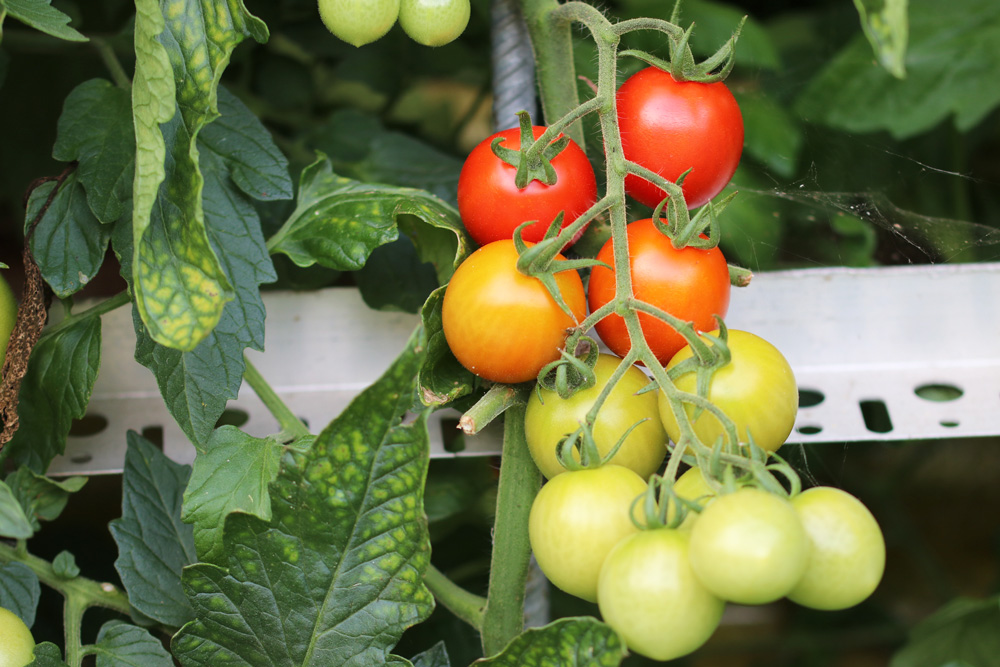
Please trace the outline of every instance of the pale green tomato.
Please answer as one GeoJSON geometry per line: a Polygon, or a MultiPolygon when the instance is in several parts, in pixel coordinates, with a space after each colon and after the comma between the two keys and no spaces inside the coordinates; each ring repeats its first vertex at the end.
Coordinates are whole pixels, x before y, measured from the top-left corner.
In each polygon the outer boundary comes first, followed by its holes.
{"type": "Polygon", "coordinates": [[[15,323],[17,314],[17,302],[11,289],[5,279],[0,274],[0,365],[3,364],[9,339],[15,323]]]}
{"type": "Polygon", "coordinates": [[[742,488],[734,492],[718,496],[703,510],[691,529],[690,557],[693,570],[700,581],[716,595],[726,600],[742,604],[764,604],[786,596],[795,586],[805,572],[809,554],[809,540],[798,514],[787,499],[756,488],[742,488]]]}
{"type": "Polygon", "coordinates": [[[661,528],[641,531],[620,541],[607,556],[601,569],[598,586],[598,603],[603,620],[623,637],[630,650],[659,661],[670,660],[690,653],[705,643],[717,627],[725,605],[723,600],[711,593],[695,576],[689,563],[689,534],[685,531],[661,528]]]}
{"type": "Polygon", "coordinates": [[[0,667],[24,667],[32,662],[34,658],[35,641],[30,631],[23,621],[15,614],[7,609],[0,607],[0,667]]]}
{"type": "MultiPolygon", "coordinates": [[[[632,469],[645,480],[660,467],[666,453],[666,434],[660,421],[655,390],[636,394],[651,382],[640,369],[634,366],[626,371],[599,410],[593,430],[597,446],[602,455],[607,454],[632,425],[637,424],[613,458],[612,463],[632,469]]],[[[597,383],[592,387],[580,390],[567,399],[560,398],[557,392],[543,389],[532,391],[525,412],[525,433],[531,455],[544,476],[549,479],[566,471],[556,457],[557,444],[562,438],[576,430],[584,419],[620,362],[619,358],[601,353],[594,368],[597,383]]]]}
{"type": "MultiPolygon", "coordinates": [[[[776,451],[785,441],[793,428],[798,408],[798,390],[792,369],[780,351],[767,341],[751,333],[729,329],[728,341],[732,361],[712,375],[707,397],[709,401],[717,406],[735,423],[740,442],[748,442],[748,432],[752,434],[756,445],[768,451],[776,451]]],[[[724,432],[718,418],[703,410],[694,422],[694,431],[704,445],[711,447],[724,432]]],[[[670,438],[676,443],[680,436],[680,429],[666,396],[660,392],[659,403],[661,419],[670,438]]],[[[677,378],[675,384],[679,390],[689,393],[697,393],[696,374],[690,371],[677,378]]],[[[688,345],[678,352],[667,365],[668,370],[694,354],[688,345]]],[[[685,405],[689,416],[694,416],[695,406],[685,405]]]]}
{"type": "Polygon", "coordinates": [[[400,9],[400,0],[318,0],[320,16],[327,28],[337,37],[357,47],[373,42],[385,35],[396,22],[400,9]]]}
{"type": "Polygon", "coordinates": [[[551,583],[566,592],[591,602],[596,602],[599,571],[607,554],[621,539],[638,531],[629,514],[633,501],[647,490],[647,484],[634,471],[615,465],[605,465],[598,468],[573,471],[557,476],[543,486],[534,500],[529,517],[529,539],[537,563],[551,583]]]}
{"type": "Polygon", "coordinates": [[[471,10],[469,0],[400,0],[399,22],[404,31],[415,41],[426,46],[441,46],[454,40],[464,31],[469,21],[471,10]]]}
{"type": "MultiPolygon", "coordinates": [[[[675,493],[685,500],[696,501],[703,506],[715,496],[715,492],[706,480],[700,468],[692,467],[677,478],[672,487],[675,493]]],[[[690,510],[678,528],[682,530],[691,530],[699,514],[690,510]]],[[[676,512],[675,508],[670,506],[667,515],[668,521],[672,519],[676,512]]]]}
{"type": "Polygon", "coordinates": [[[812,547],[805,573],[788,595],[789,599],[803,606],[824,610],[838,610],[852,607],[867,598],[879,584],[885,567],[885,544],[881,530],[871,512],[855,497],[839,489],[831,487],[814,487],[794,497],[791,502],[804,526],[812,547]]]}

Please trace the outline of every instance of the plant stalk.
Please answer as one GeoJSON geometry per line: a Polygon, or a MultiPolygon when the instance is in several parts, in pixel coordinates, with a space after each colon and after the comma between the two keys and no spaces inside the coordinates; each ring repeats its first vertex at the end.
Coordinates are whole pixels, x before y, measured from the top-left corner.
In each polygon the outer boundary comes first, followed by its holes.
{"type": "Polygon", "coordinates": [[[424,581],[436,600],[456,616],[481,632],[483,626],[484,612],[487,600],[481,596],[473,594],[455,583],[433,565],[431,563],[424,575],[424,581]]]}
{"type": "Polygon", "coordinates": [[[244,354],[245,366],[244,379],[279,423],[281,430],[293,439],[309,436],[310,432],[303,422],[293,413],[251,362],[244,354]]]}

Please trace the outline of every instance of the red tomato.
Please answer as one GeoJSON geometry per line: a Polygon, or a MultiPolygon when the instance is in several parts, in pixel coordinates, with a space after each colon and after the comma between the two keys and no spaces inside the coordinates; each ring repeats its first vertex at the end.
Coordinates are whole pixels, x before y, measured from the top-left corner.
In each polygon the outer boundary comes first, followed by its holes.
{"type": "MultiPolygon", "coordinates": [[[[505,138],[502,146],[515,150],[520,149],[520,129],[512,128],[497,133],[486,139],[473,149],[463,165],[459,179],[457,196],[460,215],[467,231],[480,246],[497,240],[512,239],[515,228],[526,221],[539,221],[522,231],[524,241],[538,242],[559,212],[564,212],[563,226],[570,224],[597,201],[597,189],[594,171],[582,149],[573,141],[551,161],[557,175],[557,182],[549,186],[535,179],[520,191],[515,185],[516,168],[505,163],[492,152],[491,143],[497,136],[505,138]]],[[[533,133],[537,139],[544,131],[544,127],[534,126],[533,133]]]]}
{"type": "MultiPolygon", "coordinates": [[[[727,262],[719,249],[674,248],[669,238],[657,230],[651,218],[629,223],[627,233],[634,296],[683,320],[692,322],[699,332],[718,328],[714,316],[724,317],[728,309],[731,287],[727,262]]],[[[664,364],[687,343],[669,324],[641,312],[639,318],[646,340],[659,361],[664,364]]],[[[599,321],[595,328],[599,336],[616,355],[623,356],[630,350],[631,345],[623,317],[611,315],[599,321]]],[[[592,271],[589,284],[588,299],[591,310],[597,310],[615,297],[614,271],[597,265],[592,271]]],[[[614,268],[612,243],[609,239],[596,258],[614,268]]]]}
{"type": "Polygon", "coordinates": [[[534,380],[544,366],[558,358],[568,332],[585,318],[586,299],[581,279],[575,270],[555,273],[555,279],[564,300],[574,314],[573,319],[561,309],[538,279],[521,274],[515,266],[519,256],[512,239],[486,244],[467,258],[457,269],[446,288],[442,306],[443,329],[448,345],[460,363],[478,376],[495,382],[512,383],[534,380]]]}
{"type": "MultiPolygon", "coordinates": [[[[651,170],[674,182],[687,170],[692,169],[681,185],[688,208],[701,206],[717,195],[731,180],[741,157],[744,135],[742,116],[734,97],[724,83],[676,82],[670,74],[654,67],[649,67],[630,77],[617,91],[617,110],[625,158],[651,170]]],[[[655,207],[667,194],[641,177],[629,174],[625,180],[626,192],[645,205],[655,207]]]]}

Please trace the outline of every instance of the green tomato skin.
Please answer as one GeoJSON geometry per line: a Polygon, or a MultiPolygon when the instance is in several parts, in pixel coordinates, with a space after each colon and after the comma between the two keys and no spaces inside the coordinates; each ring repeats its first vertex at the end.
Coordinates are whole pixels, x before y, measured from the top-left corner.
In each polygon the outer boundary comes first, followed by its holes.
{"type": "MultiPolygon", "coordinates": [[[[656,392],[636,393],[650,383],[648,377],[638,368],[634,366],[628,369],[612,390],[598,412],[593,431],[598,450],[605,456],[633,424],[640,423],[631,432],[611,462],[631,469],[645,480],[657,470],[665,457],[667,437],[659,418],[656,392]]],[[[597,382],[594,386],[580,390],[567,399],[563,399],[554,391],[540,389],[532,392],[525,412],[525,431],[530,453],[543,475],[549,480],[567,470],[557,460],[556,449],[559,440],[578,428],[620,362],[618,358],[608,354],[600,354],[594,369],[597,382]]]]}
{"type": "Polygon", "coordinates": [[[718,496],[700,513],[691,530],[691,565],[698,579],[711,591],[725,600],[748,605],[764,604],[786,596],[796,585],[805,571],[809,554],[809,540],[801,521],[791,503],[784,498],[755,488],[742,488],[732,493],[718,496]]]}
{"type": "Polygon", "coordinates": [[[385,35],[396,22],[400,8],[400,0],[319,0],[318,5],[321,18],[328,29],[337,37],[357,47],[373,42],[385,35]]]}
{"type": "MultiPolygon", "coordinates": [[[[700,468],[692,467],[679,476],[675,481],[672,487],[675,494],[686,500],[695,501],[704,507],[715,497],[715,492],[706,480],[700,468]]],[[[681,530],[690,530],[699,516],[697,512],[689,511],[682,522],[677,528],[681,530]]],[[[666,520],[671,521],[676,513],[676,508],[669,506],[666,520]]]]}
{"type": "Polygon", "coordinates": [[[622,539],[638,531],[629,515],[633,500],[647,490],[646,482],[629,469],[613,465],[604,465],[599,468],[574,471],[557,476],[545,484],[535,498],[529,516],[529,539],[537,563],[551,583],[566,592],[591,602],[597,601],[598,576],[606,555],[622,539]]]}
{"type": "Polygon", "coordinates": [[[0,606],[0,667],[24,667],[34,660],[35,641],[30,631],[23,621],[16,614],[0,606]]]}
{"type": "MultiPolygon", "coordinates": [[[[779,350],[766,340],[748,332],[731,329],[727,338],[732,360],[713,374],[709,387],[707,398],[735,422],[740,442],[748,442],[748,432],[752,435],[756,445],[768,451],[776,451],[785,441],[793,428],[798,409],[798,389],[791,366],[779,350]]],[[[718,420],[710,412],[704,411],[693,421],[694,431],[704,445],[711,447],[724,431],[718,420]]],[[[659,407],[661,420],[670,438],[676,443],[680,436],[680,430],[666,395],[659,393],[659,407]]],[[[690,372],[677,377],[675,384],[679,390],[690,393],[697,393],[696,373],[690,372]]],[[[688,345],[679,351],[666,366],[668,370],[694,354],[688,345]]],[[[689,416],[694,417],[695,407],[686,405],[689,416]]]]}
{"type": "Polygon", "coordinates": [[[0,275],[0,366],[4,361],[7,347],[12,330],[16,321],[17,311],[17,302],[11,289],[4,278],[0,275]]]}
{"type": "Polygon", "coordinates": [[[803,606],[821,610],[840,610],[854,606],[871,595],[881,580],[885,565],[885,542],[880,528],[871,512],[855,497],[839,489],[831,487],[814,487],[794,497],[791,502],[804,526],[812,547],[805,573],[788,595],[789,599],[803,606]]]}
{"type": "Polygon", "coordinates": [[[622,540],[609,553],[601,569],[598,587],[598,603],[603,619],[623,637],[629,649],[652,659],[662,661],[674,659],[691,653],[706,642],[718,626],[725,605],[724,601],[710,592],[695,576],[689,563],[689,533],[684,531],[662,528],[641,531],[622,540]]]}
{"type": "Polygon", "coordinates": [[[423,45],[432,47],[441,46],[454,40],[466,29],[471,13],[470,0],[400,0],[399,21],[402,28],[411,39],[423,45]]]}

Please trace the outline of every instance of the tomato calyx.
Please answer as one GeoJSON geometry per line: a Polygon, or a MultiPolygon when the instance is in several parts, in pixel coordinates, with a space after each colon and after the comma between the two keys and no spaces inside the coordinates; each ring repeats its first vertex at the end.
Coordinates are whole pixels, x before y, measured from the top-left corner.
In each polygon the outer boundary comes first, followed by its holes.
{"type": "Polygon", "coordinates": [[[689,39],[694,27],[693,23],[685,30],[678,26],[680,2],[675,4],[670,20],[661,22],[655,27],[669,36],[669,60],[663,60],[645,51],[628,49],[621,51],[620,55],[634,57],[650,65],[669,73],[677,81],[691,81],[705,83],[712,83],[724,80],[732,71],[735,61],[735,45],[747,18],[743,17],[730,38],[713,54],[700,63],[696,61],[689,45],[689,39]]]}
{"type": "Polygon", "coordinates": [[[561,399],[567,399],[577,391],[595,386],[596,380],[594,369],[599,356],[599,347],[596,341],[584,334],[582,330],[576,329],[568,337],[560,358],[543,367],[537,381],[535,391],[547,390],[556,392],[561,399]]]}
{"type": "Polygon", "coordinates": [[[635,525],[641,530],[654,530],[663,528],[678,529],[690,513],[700,513],[703,508],[702,504],[696,499],[685,498],[676,493],[673,488],[673,481],[659,475],[652,475],[648,482],[648,489],[643,495],[636,498],[633,504],[630,514],[635,525]],[[641,502],[643,506],[642,519],[637,518],[636,507],[641,502]]]}
{"type": "Polygon", "coordinates": [[[548,186],[556,184],[558,178],[557,172],[550,162],[570,144],[570,138],[565,135],[547,144],[542,144],[535,139],[530,114],[526,111],[518,111],[520,136],[520,148],[516,150],[503,146],[504,137],[496,137],[491,144],[491,150],[497,158],[516,169],[515,178],[515,186],[522,191],[535,179],[548,186]]]}

